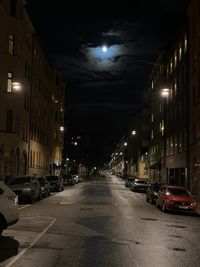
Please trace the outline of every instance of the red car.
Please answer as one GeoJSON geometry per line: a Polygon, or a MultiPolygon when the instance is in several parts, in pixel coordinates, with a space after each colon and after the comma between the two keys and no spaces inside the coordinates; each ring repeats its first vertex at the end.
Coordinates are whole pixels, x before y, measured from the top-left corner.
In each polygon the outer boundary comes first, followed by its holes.
{"type": "Polygon", "coordinates": [[[197,203],[187,188],[179,186],[171,185],[163,185],[160,189],[158,193],[158,197],[156,201],[156,205],[157,207],[161,207],[163,212],[167,210],[183,211],[186,212],[195,213],[195,212],[197,208],[197,203]]]}

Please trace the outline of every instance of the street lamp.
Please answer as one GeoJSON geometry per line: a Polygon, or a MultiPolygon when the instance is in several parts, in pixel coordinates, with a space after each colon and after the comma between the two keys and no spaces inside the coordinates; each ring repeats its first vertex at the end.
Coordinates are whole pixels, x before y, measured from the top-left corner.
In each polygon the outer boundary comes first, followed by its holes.
{"type": "Polygon", "coordinates": [[[21,89],[21,83],[17,82],[12,82],[12,86],[13,90],[18,91],[22,90],[21,89]]]}
{"type": "Polygon", "coordinates": [[[133,130],[132,133],[132,135],[136,135],[136,130],[133,130]]]}
{"type": "Polygon", "coordinates": [[[164,97],[168,97],[170,92],[170,89],[168,88],[165,88],[161,89],[161,96],[164,97]]]}

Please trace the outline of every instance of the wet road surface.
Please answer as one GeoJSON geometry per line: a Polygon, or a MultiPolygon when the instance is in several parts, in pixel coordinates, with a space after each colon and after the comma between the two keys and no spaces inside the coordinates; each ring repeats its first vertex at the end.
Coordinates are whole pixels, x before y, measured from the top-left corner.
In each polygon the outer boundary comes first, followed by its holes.
{"type": "Polygon", "coordinates": [[[124,181],[120,178],[107,173],[105,178],[100,177],[93,181],[81,183],[72,187],[66,187],[64,191],[51,196],[31,205],[20,205],[20,222],[6,230],[0,238],[0,266],[47,267],[59,266],[102,267],[118,266],[131,267],[135,266],[142,267],[159,267],[200,266],[200,218],[186,215],[163,213],[153,205],[146,202],[144,194],[133,192],[124,186],[124,181]]]}

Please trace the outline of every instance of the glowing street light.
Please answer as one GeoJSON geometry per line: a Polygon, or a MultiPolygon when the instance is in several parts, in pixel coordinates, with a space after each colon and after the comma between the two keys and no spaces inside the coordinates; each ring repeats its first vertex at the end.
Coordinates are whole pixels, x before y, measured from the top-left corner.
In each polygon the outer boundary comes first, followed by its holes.
{"type": "Polygon", "coordinates": [[[60,126],[60,131],[64,131],[64,127],[62,126],[60,126]]]}
{"type": "Polygon", "coordinates": [[[164,97],[168,97],[170,92],[170,89],[166,88],[165,88],[161,90],[161,95],[164,97]]]}
{"type": "Polygon", "coordinates": [[[125,141],[124,146],[127,146],[129,144],[126,142],[125,141]]]}
{"type": "Polygon", "coordinates": [[[17,82],[13,82],[12,85],[13,90],[20,91],[21,89],[21,83],[17,82]]]}
{"type": "Polygon", "coordinates": [[[132,135],[136,135],[136,130],[133,130],[132,133],[132,135]]]}

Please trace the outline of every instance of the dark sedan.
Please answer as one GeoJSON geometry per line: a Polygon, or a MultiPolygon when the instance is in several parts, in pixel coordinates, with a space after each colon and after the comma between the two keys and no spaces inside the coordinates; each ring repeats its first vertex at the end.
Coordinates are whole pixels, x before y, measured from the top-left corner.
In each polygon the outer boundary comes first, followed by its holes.
{"type": "Polygon", "coordinates": [[[47,175],[46,178],[47,180],[50,184],[50,188],[51,192],[60,191],[64,190],[63,183],[63,178],[60,177],[56,175],[47,175]]]}
{"type": "Polygon", "coordinates": [[[17,177],[12,177],[12,178],[8,184],[8,185],[13,191],[16,195],[18,195],[20,201],[25,200],[29,200],[30,203],[32,203],[36,198],[41,199],[42,197],[41,187],[37,177],[33,176],[15,176],[17,177]]]}
{"type": "Polygon", "coordinates": [[[152,203],[152,204],[156,203],[157,198],[158,194],[158,192],[160,188],[163,184],[164,183],[152,182],[148,185],[146,192],[147,193],[146,196],[146,201],[152,203]]]}
{"type": "Polygon", "coordinates": [[[140,192],[146,192],[146,190],[148,185],[148,181],[144,179],[136,178],[138,179],[135,179],[133,183],[131,185],[131,191],[140,192]]]}
{"type": "Polygon", "coordinates": [[[131,184],[134,182],[135,178],[136,177],[127,177],[125,183],[125,187],[131,188],[131,184]]]}
{"type": "Polygon", "coordinates": [[[38,177],[39,182],[41,186],[41,191],[43,196],[45,197],[50,196],[50,190],[51,192],[50,188],[50,184],[47,180],[46,177],[38,177]]]}

